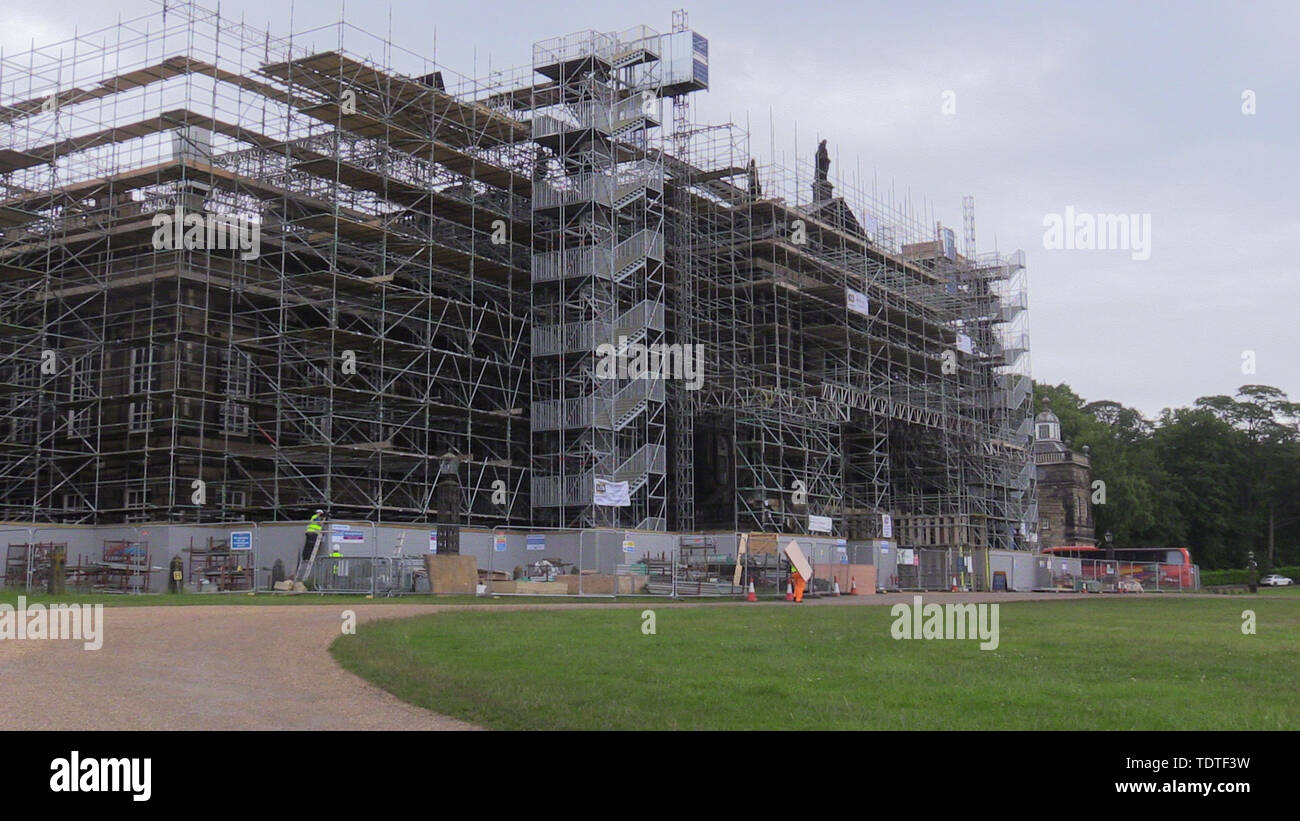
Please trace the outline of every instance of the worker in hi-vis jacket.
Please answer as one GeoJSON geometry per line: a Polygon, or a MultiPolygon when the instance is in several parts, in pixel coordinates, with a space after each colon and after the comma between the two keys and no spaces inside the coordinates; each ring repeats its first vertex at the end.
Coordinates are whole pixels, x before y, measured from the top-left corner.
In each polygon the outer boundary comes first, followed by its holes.
{"type": "Polygon", "coordinates": [[[303,550],[301,558],[301,562],[305,564],[310,558],[317,539],[321,536],[323,529],[323,525],[325,514],[324,510],[318,508],[310,519],[305,530],[305,538],[303,550]]]}

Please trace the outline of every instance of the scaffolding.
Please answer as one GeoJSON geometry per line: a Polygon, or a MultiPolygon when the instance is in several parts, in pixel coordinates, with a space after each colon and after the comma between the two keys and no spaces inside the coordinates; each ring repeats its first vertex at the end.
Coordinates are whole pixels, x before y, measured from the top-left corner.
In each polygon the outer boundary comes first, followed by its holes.
{"type": "Polygon", "coordinates": [[[669,189],[674,205],[672,302],[689,310],[676,316],[674,331],[711,351],[705,389],[678,413],[695,425],[695,447],[675,454],[674,510],[681,530],[717,528],[805,533],[827,527],[849,539],[898,538],[901,544],[959,548],[1025,546],[1035,524],[1024,255],[961,255],[952,232],[938,224],[930,232],[904,209],[832,176],[824,152],[819,165],[759,166],[748,152],[746,133],[734,126],[698,127],[675,143],[688,146],[669,162],[669,189]]]}
{"type": "Polygon", "coordinates": [[[548,81],[530,88],[532,136],[539,149],[533,196],[532,312],[533,398],[530,417],[533,431],[532,505],[540,524],[564,527],[628,527],[653,530],[666,529],[666,380],[639,378],[609,364],[641,347],[650,351],[665,344],[664,155],[658,137],[662,89],[657,69],[662,37],[643,25],[614,35],[588,31],[537,43],[533,50],[533,69],[548,81]],[[602,504],[601,483],[626,484],[626,505],[602,504]]]}
{"type": "Polygon", "coordinates": [[[530,64],[470,79],[344,22],[281,38],[187,2],[61,43],[0,59],[0,518],[65,522],[299,520],[326,506],[336,518],[474,525],[824,533],[859,540],[891,535],[909,546],[1026,548],[1035,514],[1024,256],[975,252],[973,202],[963,202],[963,237],[834,172],[823,142],[813,163],[759,163],[742,128],[690,121],[689,95],[708,87],[708,42],[678,14],[668,34],[641,26],[614,33],[587,31],[535,43],[530,64]],[[703,384],[609,372],[601,357],[657,345],[697,345],[703,352],[703,384]],[[611,506],[600,488],[625,483],[626,502],[611,506]]]}
{"type": "Polygon", "coordinates": [[[297,37],[338,42],[322,52],[253,29],[192,4],[185,4],[1,62],[0,249],[4,425],[0,486],[4,518],[75,521],[292,519],[320,506],[360,519],[416,519],[436,516],[433,485],[449,461],[459,484],[465,522],[527,521],[528,355],[529,180],[523,150],[528,124],[473,100],[486,89],[342,23],[297,37]],[[217,214],[259,238],[253,255],[198,241],[173,243],[158,218],[212,225],[217,214]],[[358,55],[382,53],[385,64],[358,55]]]}

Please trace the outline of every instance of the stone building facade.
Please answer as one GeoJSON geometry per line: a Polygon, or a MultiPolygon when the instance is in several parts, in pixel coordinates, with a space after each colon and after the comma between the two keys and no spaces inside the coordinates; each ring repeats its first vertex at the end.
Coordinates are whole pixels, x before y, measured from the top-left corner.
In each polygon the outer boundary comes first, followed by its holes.
{"type": "Polygon", "coordinates": [[[1036,416],[1034,449],[1037,477],[1039,516],[1039,548],[1069,545],[1092,545],[1096,543],[1095,526],[1091,504],[1091,471],[1087,445],[1080,452],[1072,450],[1062,439],[1059,418],[1048,409],[1036,416]]]}

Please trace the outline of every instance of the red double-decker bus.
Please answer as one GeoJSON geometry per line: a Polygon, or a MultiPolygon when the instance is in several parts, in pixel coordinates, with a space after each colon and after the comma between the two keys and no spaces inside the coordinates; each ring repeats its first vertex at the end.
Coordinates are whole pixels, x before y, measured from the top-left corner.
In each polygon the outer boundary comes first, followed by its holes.
{"type": "Polygon", "coordinates": [[[1193,568],[1189,551],[1185,548],[1117,548],[1110,550],[1093,546],[1077,545],[1043,548],[1040,553],[1067,558],[1076,558],[1089,560],[1082,565],[1083,576],[1093,578],[1112,575],[1134,579],[1146,587],[1169,587],[1190,588],[1194,587],[1193,568]]]}

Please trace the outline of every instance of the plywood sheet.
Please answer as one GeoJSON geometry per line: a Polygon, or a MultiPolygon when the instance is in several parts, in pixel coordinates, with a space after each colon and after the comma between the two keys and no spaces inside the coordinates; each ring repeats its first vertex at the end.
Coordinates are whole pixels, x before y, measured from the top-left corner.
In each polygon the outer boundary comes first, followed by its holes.
{"type": "Polygon", "coordinates": [[[425,560],[432,592],[436,594],[445,593],[463,593],[473,594],[477,592],[478,577],[477,560],[474,556],[464,555],[445,555],[431,554],[425,556],[425,560]]]}
{"type": "Polygon", "coordinates": [[[796,541],[792,540],[784,547],[784,552],[802,577],[806,580],[812,578],[812,568],[802,550],[796,541]]]}
{"type": "Polygon", "coordinates": [[[749,552],[756,554],[774,554],[778,552],[777,543],[777,536],[773,533],[748,533],[747,547],[749,552]]]}

